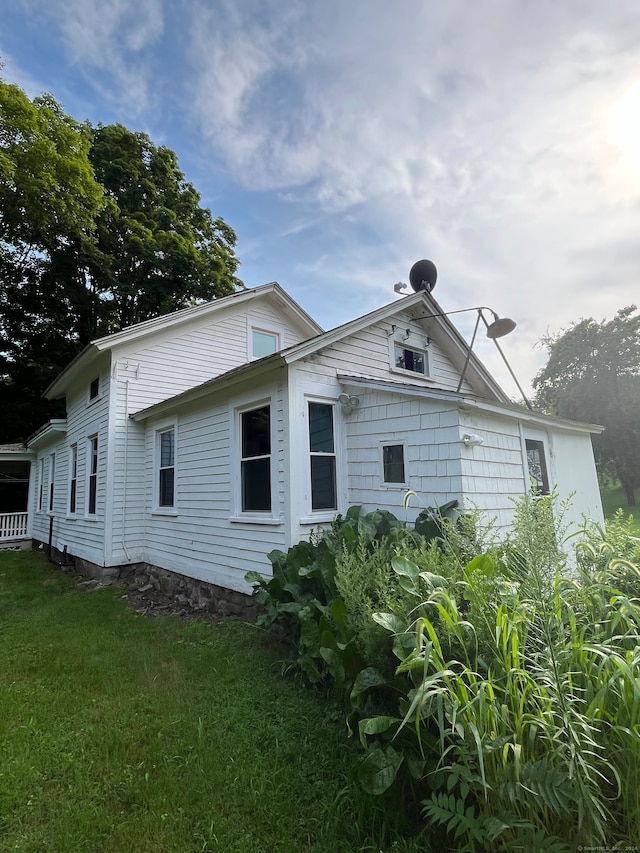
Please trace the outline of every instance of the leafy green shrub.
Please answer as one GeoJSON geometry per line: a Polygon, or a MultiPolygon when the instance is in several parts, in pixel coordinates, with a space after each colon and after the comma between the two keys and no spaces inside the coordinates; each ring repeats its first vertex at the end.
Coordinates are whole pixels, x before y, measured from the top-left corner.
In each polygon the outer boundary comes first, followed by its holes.
{"type": "Polygon", "coordinates": [[[574,851],[577,846],[625,843],[640,837],[640,807],[637,794],[640,777],[640,551],[620,522],[608,532],[586,525],[572,561],[568,560],[562,506],[553,498],[524,498],[517,502],[514,527],[505,542],[482,554],[475,527],[438,518],[433,542],[384,513],[364,514],[356,507],[317,540],[291,549],[288,555],[272,554],[274,579],[260,579],[256,594],[268,607],[266,620],[284,623],[295,645],[298,664],[312,681],[337,685],[344,693],[350,726],[357,731],[365,752],[356,774],[364,790],[377,795],[400,785],[408,808],[422,813],[428,831],[458,851],[574,851]]]}

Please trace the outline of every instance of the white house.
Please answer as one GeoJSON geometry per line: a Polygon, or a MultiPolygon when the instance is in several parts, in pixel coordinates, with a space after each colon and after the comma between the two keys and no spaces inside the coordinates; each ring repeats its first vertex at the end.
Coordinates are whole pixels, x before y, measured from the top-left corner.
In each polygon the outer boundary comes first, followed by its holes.
{"type": "Polygon", "coordinates": [[[66,397],[67,418],[49,423],[27,443],[33,457],[29,521],[31,537],[97,567],[148,564],[235,591],[249,591],[243,575],[249,570],[271,571],[266,555],[273,547],[284,550],[353,505],[387,509],[403,519],[406,491],[417,492],[407,516],[411,520],[422,507],[457,499],[462,507],[472,505],[507,526],[514,512],[511,498],[527,493],[534,479],[539,492],[556,488],[562,498],[573,494],[572,521],[578,523],[583,516],[603,520],[590,436],[600,428],[544,416],[511,404],[427,290],[412,294],[329,332],[323,331],[275,282],[137,325],[91,343],[48,388],[48,398],[66,397]]]}

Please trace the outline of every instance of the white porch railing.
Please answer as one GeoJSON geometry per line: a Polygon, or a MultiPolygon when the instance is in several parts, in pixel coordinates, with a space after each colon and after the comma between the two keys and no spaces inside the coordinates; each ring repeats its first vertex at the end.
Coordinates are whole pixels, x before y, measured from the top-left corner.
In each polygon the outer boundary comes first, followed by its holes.
{"type": "Polygon", "coordinates": [[[26,538],[27,534],[27,512],[21,512],[17,513],[6,513],[0,514],[0,541],[12,539],[26,538]]]}

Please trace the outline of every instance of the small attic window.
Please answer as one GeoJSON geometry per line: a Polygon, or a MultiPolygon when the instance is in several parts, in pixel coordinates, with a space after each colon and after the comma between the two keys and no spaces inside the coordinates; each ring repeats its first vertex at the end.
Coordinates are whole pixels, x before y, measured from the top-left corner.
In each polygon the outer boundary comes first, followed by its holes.
{"type": "Polygon", "coordinates": [[[405,347],[403,344],[396,342],[394,348],[394,363],[396,368],[427,376],[429,375],[428,355],[426,351],[405,347]]]}
{"type": "Polygon", "coordinates": [[[279,343],[279,336],[275,333],[252,329],[252,358],[257,359],[273,354],[277,351],[279,343]]]}
{"type": "Polygon", "coordinates": [[[99,394],[99,377],[97,377],[90,383],[89,396],[89,400],[93,400],[97,398],[99,394]]]}

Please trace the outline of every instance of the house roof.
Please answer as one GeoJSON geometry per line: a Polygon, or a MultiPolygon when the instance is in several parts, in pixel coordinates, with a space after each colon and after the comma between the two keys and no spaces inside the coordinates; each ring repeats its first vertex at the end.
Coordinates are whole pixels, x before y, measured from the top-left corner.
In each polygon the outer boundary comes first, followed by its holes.
{"type": "Polygon", "coordinates": [[[31,460],[34,456],[33,452],[27,449],[26,445],[22,443],[15,443],[13,444],[0,444],[0,462],[8,461],[17,462],[31,460]]]}
{"type": "Polygon", "coordinates": [[[53,419],[42,426],[33,434],[28,438],[26,444],[28,449],[35,448],[41,445],[46,444],[53,439],[57,438],[61,434],[66,434],[67,419],[53,419]]]}
{"type": "Polygon", "coordinates": [[[433,388],[424,388],[411,384],[394,382],[386,380],[373,380],[346,374],[338,374],[338,379],[344,387],[360,388],[365,387],[375,390],[402,391],[403,395],[409,397],[426,397],[432,399],[440,399],[468,409],[474,409],[510,418],[544,427],[548,426],[558,429],[565,429],[572,432],[601,433],[605,429],[601,425],[570,420],[527,409],[512,403],[495,402],[458,392],[433,388]]]}
{"type": "MultiPolygon", "coordinates": [[[[290,364],[307,357],[369,326],[393,317],[402,311],[412,310],[417,319],[423,319],[440,327],[445,333],[440,344],[452,361],[462,369],[465,359],[469,358],[466,375],[479,397],[481,392],[491,399],[504,403],[510,402],[508,397],[468,346],[431,294],[422,291],[402,298],[347,323],[259,360],[242,365],[182,393],[133,414],[132,418],[137,421],[167,413],[183,404],[203,397],[213,392],[268,371],[279,365],[290,364]]],[[[389,382],[389,386],[414,387],[401,382],[389,382]]]]}
{"type": "Polygon", "coordinates": [[[446,313],[432,295],[426,291],[420,291],[395,301],[313,338],[298,344],[284,351],[283,355],[289,363],[309,356],[328,346],[381,321],[392,317],[401,311],[408,310],[414,320],[424,321],[429,328],[438,327],[446,333],[438,343],[454,365],[462,371],[464,363],[468,359],[466,374],[467,380],[475,390],[495,399],[508,402],[509,398],[468,345],[446,313]]]}
{"type": "Polygon", "coordinates": [[[174,328],[198,318],[211,316],[231,306],[239,305],[259,298],[270,297],[276,300],[280,306],[306,328],[310,335],[317,335],[323,332],[322,327],[283,290],[276,281],[254,288],[246,289],[215,300],[158,317],[139,323],[115,333],[91,341],[63,370],[44,392],[44,396],[51,400],[64,395],[69,384],[77,377],[102,353],[133,341],[159,333],[168,328],[174,328]]]}

